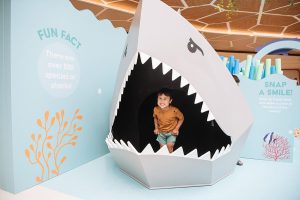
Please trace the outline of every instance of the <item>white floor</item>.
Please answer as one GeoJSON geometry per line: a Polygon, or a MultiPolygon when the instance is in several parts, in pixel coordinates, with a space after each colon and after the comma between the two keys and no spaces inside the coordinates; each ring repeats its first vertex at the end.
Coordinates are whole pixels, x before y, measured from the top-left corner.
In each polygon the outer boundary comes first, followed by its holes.
{"type": "Polygon", "coordinates": [[[40,186],[36,186],[32,188],[23,192],[16,194],[15,195],[7,192],[0,189],[0,200],[79,200],[79,198],[75,197],[50,189],[40,186]]]}
{"type": "Polygon", "coordinates": [[[244,166],[237,166],[234,173],[212,186],[169,189],[151,190],[147,189],[120,171],[109,154],[95,160],[48,181],[27,191],[14,195],[0,190],[0,200],[53,200],[73,200],[77,199],[94,200],[102,199],[107,200],[114,199],[147,200],[153,199],[158,200],[162,199],[179,200],[193,200],[197,199],[210,200],[220,199],[227,200],[227,199],[250,200],[254,199],[259,200],[267,200],[265,199],[280,200],[284,199],[291,200],[300,200],[300,140],[296,140],[295,144],[294,159],[293,163],[279,163],[268,161],[246,159],[242,159],[244,166]]]}

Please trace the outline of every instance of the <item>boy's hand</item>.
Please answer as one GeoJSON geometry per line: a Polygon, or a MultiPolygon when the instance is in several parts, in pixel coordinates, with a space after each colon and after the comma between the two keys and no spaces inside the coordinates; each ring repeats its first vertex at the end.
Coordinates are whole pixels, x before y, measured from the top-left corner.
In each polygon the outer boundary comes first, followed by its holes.
{"type": "Polygon", "coordinates": [[[172,131],[173,135],[177,135],[176,136],[179,134],[179,130],[177,129],[175,129],[172,131]]]}
{"type": "Polygon", "coordinates": [[[159,130],[157,129],[155,129],[154,132],[157,136],[159,134],[159,130]]]}

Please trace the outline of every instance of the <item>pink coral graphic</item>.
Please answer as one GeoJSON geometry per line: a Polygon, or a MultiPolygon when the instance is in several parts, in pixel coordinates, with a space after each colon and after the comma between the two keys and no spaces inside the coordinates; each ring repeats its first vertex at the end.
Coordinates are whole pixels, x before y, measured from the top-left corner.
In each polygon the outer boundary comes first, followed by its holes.
{"type": "Polygon", "coordinates": [[[272,159],[276,161],[280,160],[289,159],[290,157],[290,147],[289,142],[287,138],[279,135],[278,134],[274,134],[269,142],[265,143],[263,145],[265,149],[264,156],[269,159],[272,159]]]}

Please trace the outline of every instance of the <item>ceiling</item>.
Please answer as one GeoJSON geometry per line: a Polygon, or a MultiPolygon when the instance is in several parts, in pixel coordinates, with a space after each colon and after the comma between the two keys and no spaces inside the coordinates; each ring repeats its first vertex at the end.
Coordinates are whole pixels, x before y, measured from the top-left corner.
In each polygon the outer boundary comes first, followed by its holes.
{"type": "MultiPolygon", "coordinates": [[[[197,29],[205,36],[210,43],[217,51],[232,52],[240,52],[255,53],[258,47],[275,40],[287,38],[296,38],[300,39],[300,0],[231,0],[236,2],[236,11],[230,11],[225,9],[228,4],[228,0],[162,0],[183,16],[197,29]],[[223,8],[218,7],[221,4],[223,8]],[[289,4],[292,1],[293,5],[289,4]]],[[[123,27],[128,31],[136,9],[139,0],[70,0],[76,9],[81,10],[87,9],[94,13],[96,18],[100,20],[105,19],[109,19],[115,27],[123,27]]],[[[300,50],[293,50],[289,51],[289,55],[300,55],[300,50]]]]}

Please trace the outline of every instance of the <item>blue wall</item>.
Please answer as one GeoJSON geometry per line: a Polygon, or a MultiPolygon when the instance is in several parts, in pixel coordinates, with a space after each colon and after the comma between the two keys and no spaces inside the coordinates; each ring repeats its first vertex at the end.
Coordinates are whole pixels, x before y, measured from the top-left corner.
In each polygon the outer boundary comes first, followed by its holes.
{"type": "MultiPolygon", "coordinates": [[[[7,170],[13,169],[14,189],[8,188],[9,191],[18,192],[63,173],[109,152],[104,141],[109,131],[109,115],[112,95],[118,68],[127,35],[126,31],[122,28],[115,29],[108,20],[98,21],[90,11],[77,11],[69,1],[53,0],[49,1],[31,0],[23,1],[11,0],[11,65],[11,98],[12,142],[8,143],[14,151],[8,158],[13,160],[13,167],[1,166],[1,173],[7,173],[7,170]],[[70,126],[73,116],[75,116],[72,126],[70,126]],[[66,122],[66,129],[62,127],[66,122]]],[[[6,130],[2,137],[8,137],[6,130]]],[[[1,116],[2,122],[5,116],[1,116]]],[[[8,147],[4,147],[6,152],[8,147]]]]}
{"type": "Polygon", "coordinates": [[[12,143],[11,124],[11,105],[10,101],[11,97],[10,86],[10,41],[10,20],[11,2],[8,0],[1,0],[0,7],[1,5],[1,29],[0,33],[1,43],[1,48],[0,78],[0,164],[1,168],[0,173],[0,187],[6,190],[13,191],[13,165],[12,161],[13,155],[12,143]]]}

